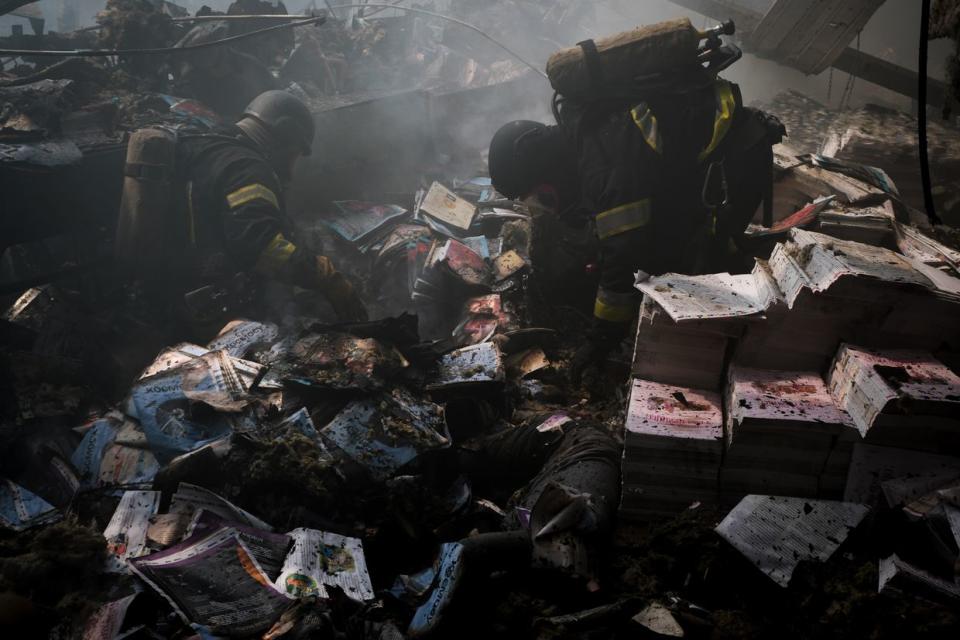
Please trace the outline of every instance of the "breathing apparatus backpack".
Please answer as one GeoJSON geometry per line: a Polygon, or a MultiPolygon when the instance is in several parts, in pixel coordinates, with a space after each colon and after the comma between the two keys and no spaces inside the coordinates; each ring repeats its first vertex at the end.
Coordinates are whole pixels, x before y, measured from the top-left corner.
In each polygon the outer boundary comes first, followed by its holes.
{"type": "Polygon", "coordinates": [[[124,173],[124,181],[115,240],[114,259],[129,279],[147,281],[177,277],[191,271],[198,259],[191,234],[187,215],[190,196],[189,178],[181,164],[180,147],[185,140],[200,138],[234,139],[203,127],[188,125],[152,125],[133,132],[128,141],[124,173]]]}
{"type": "MultiPolygon", "coordinates": [[[[773,145],[780,142],[786,130],[776,118],[757,110],[744,108],[737,87],[719,78],[718,74],[739,60],[743,54],[735,44],[722,42],[721,36],[736,33],[732,20],[705,31],[696,30],[687,17],[635,29],[597,40],[588,40],[554,53],[547,62],[547,75],[554,89],[553,112],[558,123],[576,140],[581,134],[581,128],[612,111],[632,109],[638,126],[650,120],[635,112],[639,105],[683,105],[715,95],[717,103],[714,141],[696,158],[685,158],[675,167],[668,167],[668,175],[683,175],[701,195],[704,207],[714,212],[715,221],[721,209],[735,209],[738,203],[730,203],[727,191],[725,163],[727,156],[735,161],[744,154],[769,158],[769,170],[756,178],[756,188],[764,204],[764,221],[772,216],[773,145]],[[687,167],[691,160],[701,164],[694,171],[687,167]]],[[[738,242],[753,213],[753,210],[729,215],[725,233],[738,242]]]]}
{"type": "Polygon", "coordinates": [[[124,182],[115,241],[114,258],[129,283],[137,283],[134,291],[150,300],[164,300],[179,319],[193,324],[210,322],[220,327],[227,317],[239,314],[258,294],[247,274],[221,273],[213,275],[206,260],[216,262],[214,253],[198,246],[190,231],[189,215],[190,185],[180,148],[185,141],[200,138],[236,140],[203,127],[154,125],[136,131],[129,137],[124,174],[124,182]]]}
{"type": "Polygon", "coordinates": [[[124,181],[114,249],[116,262],[131,279],[157,277],[175,257],[170,255],[170,249],[176,242],[178,212],[183,205],[176,175],[177,145],[179,134],[176,128],[159,125],[136,130],[129,138],[124,169],[124,181]]]}

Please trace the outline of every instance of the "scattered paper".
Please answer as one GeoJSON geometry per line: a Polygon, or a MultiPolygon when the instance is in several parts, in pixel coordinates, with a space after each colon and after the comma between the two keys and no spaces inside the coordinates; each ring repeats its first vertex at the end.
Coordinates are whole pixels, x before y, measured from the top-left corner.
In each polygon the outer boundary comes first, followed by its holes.
{"type": "Polygon", "coordinates": [[[668,608],[661,604],[654,602],[647,606],[639,613],[632,618],[634,622],[645,628],[657,636],[664,637],[680,638],[684,637],[684,631],[668,608]]]}
{"type": "Polygon", "coordinates": [[[121,640],[144,628],[146,625],[137,625],[126,630],[121,637],[120,631],[123,626],[128,609],[139,594],[135,593],[108,603],[99,608],[88,620],[85,626],[82,640],[121,640]]]}
{"type": "Polygon", "coordinates": [[[279,337],[279,329],[276,324],[244,320],[235,320],[223,327],[218,335],[207,345],[207,349],[211,351],[225,350],[231,357],[242,358],[255,347],[271,343],[279,337]]]}
{"type": "Polygon", "coordinates": [[[126,572],[128,560],[143,555],[147,548],[147,535],[151,518],[157,511],[161,495],[159,491],[125,491],[111,519],[103,533],[108,548],[107,571],[114,573],[126,572]]]}
{"type": "Polygon", "coordinates": [[[410,637],[420,637],[429,633],[437,627],[441,621],[445,610],[452,600],[464,572],[463,546],[459,543],[444,543],[441,547],[435,573],[435,585],[428,598],[416,611],[407,632],[410,637]]]}
{"type": "Polygon", "coordinates": [[[956,584],[943,580],[905,562],[895,554],[887,558],[880,560],[878,592],[899,597],[919,597],[931,602],[939,603],[947,607],[954,608],[960,603],[960,587],[956,584]]]}
{"type": "Polygon", "coordinates": [[[505,369],[502,356],[498,347],[492,341],[471,346],[451,352],[442,357],[438,366],[438,374],[427,386],[428,390],[443,389],[477,383],[503,382],[505,378],[505,369]]]}
{"type": "Polygon", "coordinates": [[[670,318],[677,322],[685,320],[733,318],[753,315],[765,311],[776,299],[776,293],[758,274],[733,275],[722,273],[698,276],[671,274],[652,277],[634,286],[652,299],[666,311],[670,318]]]}
{"type": "Polygon", "coordinates": [[[338,586],[351,599],[362,602],[374,599],[375,595],[367,569],[361,540],[312,529],[298,528],[288,534],[293,540],[293,545],[287,556],[280,574],[275,583],[277,588],[293,599],[314,596],[328,598],[325,586],[338,586]]]}
{"type": "Polygon", "coordinates": [[[331,448],[339,449],[369,472],[376,480],[385,480],[424,451],[448,447],[450,440],[442,408],[435,404],[417,398],[404,389],[398,388],[391,392],[351,402],[319,433],[331,448]]]}
{"type": "Polygon", "coordinates": [[[185,622],[203,625],[214,635],[233,636],[248,636],[267,629],[289,604],[289,599],[275,589],[250,550],[233,528],[225,528],[208,535],[191,538],[167,550],[132,560],[130,564],[132,570],[151,587],[167,600],[185,622]]]}
{"type": "Polygon", "coordinates": [[[192,517],[201,509],[211,512],[222,518],[226,522],[243,524],[258,529],[272,531],[272,527],[258,518],[211,491],[199,486],[182,482],[178,487],[172,499],[169,511],[171,513],[187,513],[192,517]]]}
{"type": "Polygon", "coordinates": [[[0,527],[11,529],[15,531],[22,531],[36,526],[48,524],[58,521],[62,516],[57,509],[35,494],[7,479],[0,478],[0,527]]]}
{"type": "Polygon", "coordinates": [[[81,487],[90,488],[105,486],[139,487],[148,488],[161,467],[154,454],[145,447],[146,439],[145,435],[136,423],[126,420],[120,415],[111,414],[98,420],[86,432],[71,458],[71,462],[78,473],[81,487]]]}
{"type": "Polygon", "coordinates": [[[430,216],[444,223],[462,230],[469,229],[476,213],[476,207],[465,199],[461,198],[438,182],[434,182],[421,203],[420,209],[430,216]]]}
{"type": "Polygon", "coordinates": [[[748,495],[716,527],[716,532],[782,588],[788,585],[800,560],[827,561],[853,529],[857,527],[870,509],[866,506],[850,503],[810,500],[800,498],[748,495]]]}

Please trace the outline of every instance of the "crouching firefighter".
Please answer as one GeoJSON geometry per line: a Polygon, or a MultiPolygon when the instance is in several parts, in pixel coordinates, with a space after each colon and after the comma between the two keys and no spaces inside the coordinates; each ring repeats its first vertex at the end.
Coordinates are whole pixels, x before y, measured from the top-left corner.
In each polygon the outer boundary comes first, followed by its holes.
{"type": "Polygon", "coordinates": [[[582,209],[592,212],[592,227],[598,241],[600,274],[591,329],[571,364],[571,378],[578,383],[586,368],[600,365],[625,336],[640,302],[634,281],[669,272],[691,274],[739,270],[753,265],[742,252],[743,233],[761,203],[772,207],[773,147],[786,131],[776,118],[745,106],[738,87],[716,75],[742,55],[734,45],[723,45],[718,36],[734,31],[731,23],[700,33],[685,19],[637,30],[631,53],[639,63],[624,68],[625,55],[603,57],[592,40],[553,55],[546,69],[558,94],[553,106],[558,125],[521,121],[502,126],[491,142],[489,159],[492,184],[507,197],[520,198],[541,192],[563,193],[561,166],[574,163],[582,209]],[[573,158],[562,162],[556,158],[559,149],[573,158]],[[677,67],[676,59],[689,61],[677,67]]]}
{"type": "Polygon", "coordinates": [[[149,301],[167,305],[176,318],[194,325],[220,321],[224,313],[234,314],[250,308],[260,277],[322,292],[342,321],[366,319],[366,310],[348,280],[335,270],[329,258],[315,254],[296,242],[295,230],[286,213],[282,186],[290,180],[297,159],[310,153],[315,129],[309,109],[295,97],[283,91],[266,91],[251,102],[236,125],[212,131],[193,132],[158,126],[138,130],[129,140],[115,254],[128,279],[136,281],[149,301]]]}

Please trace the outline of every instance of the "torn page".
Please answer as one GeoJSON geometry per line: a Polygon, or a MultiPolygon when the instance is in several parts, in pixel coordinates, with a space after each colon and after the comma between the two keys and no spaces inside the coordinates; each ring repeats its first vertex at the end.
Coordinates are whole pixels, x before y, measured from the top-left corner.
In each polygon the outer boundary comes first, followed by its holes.
{"type": "Polygon", "coordinates": [[[503,382],[505,378],[505,369],[503,359],[499,347],[490,341],[461,349],[449,353],[443,356],[438,365],[438,372],[434,380],[427,385],[428,390],[445,389],[477,383],[503,382]]]}
{"type": "Polygon", "coordinates": [[[258,518],[211,491],[197,485],[181,482],[171,502],[169,513],[188,513],[192,515],[201,509],[204,509],[219,516],[228,522],[237,523],[264,530],[273,531],[272,527],[258,518]]]}
{"type": "Polygon", "coordinates": [[[268,628],[289,604],[289,599],[275,589],[249,549],[233,528],[225,528],[206,536],[192,538],[164,551],[132,560],[130,564],[132,570],[151,587],[167,600],[184,621],[206,626],[212,634],[226,636],[249,636],[268,628]]]}
{"type": "Polygon", "coordinates": [[[279,337],[279,329],[276,324],[244,320],[234,320],[223,327],[217,336],[206,346],[209,351],[225,350],[231,357],[242,358],[256,347],[272,343],[279,337]]]}
{"type": "MultiPolygon", "coordinates": [[[[827,291],[836,281],[846,277],[860,277],[892,284],[913,285],[930,289],[937,289],[933,282],[915,269],[907,258],[887,249],[850,241],[839,240],[830,236],[794,228],[790,233],[790,241],[786,248],[806,276],[806,285],[814,292],[827,291]]],[[[787,296],[787,304],[791,309],[800,290],[787,296]]]]}
{"type": "Polygon", "coordinates": [[[435,404],[418,399],[404,389],[398,388],[392,392],[351,402],[321,431],[321,435],[331,447],[336,447],[368,471],[375,479],[385,480],[424,451],[449,447],[450,439],[442,408],[435,404]]]}
{"type": "Polygon", "coordinates": [[[312,529],[298,528],[288,534],[293,540],[293,545],[287,556],[280,574],[275,583],[278,589],[295,599],[309,596],[328,597],[325,586],[338,586],[352,599],[360,602],[373,600],[375,596],[367,568],[361,540],[312,529]]]}
{"type": "Polygon", "coordinates": [[[127,412],[138,421],[154,452],[165,458],[188,452],[231,433],[232,427],[229,416],[219,412],[204,421],[192,420],[192,403],[203,402],[223,412],[240,411],[249,401],[239,375],[224,351],[209,353],[163,373],[141,380],[131,389],[127,412]]]}
{"type": "Polygon", "coordinates": [[[960,586],[939,578],[907,563],[895,554],[879,561],[879,570],[878,593],[901,597],[917,597],[952,608],[957,607],[960,602],[960,586]]]}
{"type": "Polygon", "coordinates": [[[126,573],[128,560],[143,555],[147,548],[147,535],[151,518],[157,511],[161,495],[159,491],[125,491],[111,519],[103,533],[107,543],[108,555],[106,571],[113,573],[126,573]]]}
{"type": "MultiPolygon", "coordinates": [[[[135,593],[120,599],[109,602],[99,608],[88,620],[85,626],[82,640],[119,640],[121,630],[123,626],[128,609],[140,593],[135,593]]],[[[122,636],[126,637],[143,628],[146,625],[139,625],[127,629],[122,636]]]]}
{"type": "Polygon", "coordinates": [[[71,462],[76,470],[83,488],[94,488],[104,486],[142,487],[147,488],[159,471],[159,464],[152,452],[146,448],[146,438],[139,426],[118,414],[111,413],[95,422],[86,432],[77,448],[71,456],[71,462]]]}
{"type": "Polygon", "coordinates": [[[0,478],[0,527],[20,532],[36,526],[53,523],[61,519],[61,514],[57,509],[35,494],[7,479],[0,478]]]}
{"type": "Polygon", "coordinates": [[[661,306],[674,321],[701,319],[713,319],[743,317],[763,313],[774,301],[754,274],[734,275],[720,273],[698,276],[674,274],[652,277],[634,286],[661,306]]]}
{"type": "Polygon", "coordinates": [[[200,535],[207,535],[223,528],[231,528],[236,531],[239,538],[244,543],[270,580],[274,581],[280,573],[293,540],[288,535],[276,533],[228,521],[220,516],[202,508],[194,516],[189,524],[187,531],[188,537],[200,535]]]}
{"type": "Polygon", "coordinates": [[[947,476],[960,474],[960,458],[897,448],[871,445],[857,442],[854,446],[844,496],[846,501],[872,505],[880,504],[883,498],[882,485],[884,481],[906,476],[924,476],[937,474],[947,476]]]}
{"type": "Polygon", "coordinates": [[[801,498],[749,495],[744,498],[723,520],[716,528],[717,533],[781,587],[788,585],[800,560],[826,561],[863,519],[869,510],[866,506],[850,503],[810,500],[801,498]]]}

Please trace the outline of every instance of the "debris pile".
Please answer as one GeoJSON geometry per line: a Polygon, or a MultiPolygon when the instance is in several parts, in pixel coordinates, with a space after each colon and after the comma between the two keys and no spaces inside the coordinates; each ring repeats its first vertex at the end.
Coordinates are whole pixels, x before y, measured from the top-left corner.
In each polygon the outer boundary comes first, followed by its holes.
{"type": "MultiPolygon", "coordinates": [[[[839,111],[832,109],[797,91],[791,90],[778,95],[762,107],[779,117],[788,129],[788,144],[803,153],[818,155],[844,164],[881,169],[894,187],[893,195],[907,205],[918,210],[924,210],[924,200],[919,172],[918,129],[916,117],[887,107],[869,104],[859,109],[839,111]]],[[[938,212],[944,220],[956,225],[960,211],[956,197],[958,168],[957,163],[960,158],[957,127],[948,121],[933,117],[928,124],[929,155],[935,187],[934,196],[938,212]]],[[[810,162],[807,158],[801,156],[798,160],[810,162]]]]}
{"type": "MultiPolygon", "coordinates": [[[[3,529],[29,536],[59,520],[87,522],[102,535],[107,557],[95,571],[117,576],[109,585],[109,601],[87,623],[87,634],[144,627],[175,633],[187,625],[212,635],[279,637],[301,627],[334,630],[361,621],[417,636],[462,621],[463,589],[472,590],[493,571],[553,570],[585,584],[599,580],[598,553],[611,534],[619,495],[619,447],[610,435],[545,400],[548,380],[557,377],[553,330],[529,327],[527,289],[532,221],[523,206],[503,200],[484,178],[473,178],[452,191],[437,182],[417,195],[415,209],[353,201],[336,203],[340,212],[358,212],[357,217],[332,216],[322,221],[344,264],[370,269],[389,258],[403,291],[385,290],[377,301],[382,311],[401,315],[374,322],[330,326],[315,318],[288,315],[276,323],[238,319],[227,324],[204,345],[184,342],[160,350],[114,406],[96,381],[84,381],[84,364],[118,357],[106,336],[63,321],[79,311],[53,285],[29,290],[5,313],[5,358],[60,367],[65,386],[42,390],[54,381],[15,365],[11,403],[4,411],[4,436],[25,459],[4,466],[0,516],[3,529]],[[417,317],[400,314],[410,306],[430,320],[431,340],[421,341],[417,317]],[[45,404],[40,395],[60,392],[60,402],[45,404]],[[416,552],[398,553],[407,544],[416,552]]],[[[77,620],[57,619],[65,631],[77,620]]]]}
{"type": "MultiPolygon", "coordinates": [[[[497,193],[477,165],[487,140],[460,119],[512,84],[524,92],[526,68],[475,38],[416,15],[386,16],[334,7],[326,24],[171,57],[60,62],[26,56],[0,74],[0,187],[2,248],[60,234],[108,254],[127,132],[149,122],[205,132],[230,119],[253,92],[281,86],[311,103],[324,149],[289,195],[307,246],[334,261],[356,284],[376,321],[334,324],[323,300],[299,290],[259,314],[187,336],[156,327],[69,279],[58,285],[18,285],[59,266],[43,260],[63,248],[43,241],[0,266],[17,279],[0,324],[0,600],[13,637],[158,638],[634,637],[877,637],[885,633],[943,636],[959,624],[960,572],[960,253],[919,231],[910,118],[870,109],[838,116],[795,93],[780,97],[772,110],[790,121],[795,149],[776,147],[773,219],[750,227],[739,249],[756,257],[742,273],[645,277],[636,286],[643,294],[628,384],[608,366],[606,388],[573,388],[563,366],[582,339],[586,321],[563,304],[576,287],[592,291],[590,229],[570,227],[497,193]],[[478,137],[461,150],[456,136],[478,137]]],[[[49,37],[47,46],[189,47],[273,25],[272,20],[187,22],[174,4],[110,0],[97,29],[49,37]]],[[[450,2],[448,12],[497,32],[534,57],[558,48],[541,30],[571,42],[591,2],[450,2]]],[[[933,127],[935,163],[953,176],[953,131],[933,127]]],[[[225,14],[287,13],[282,4],[237,0],[225,14]]]]}

